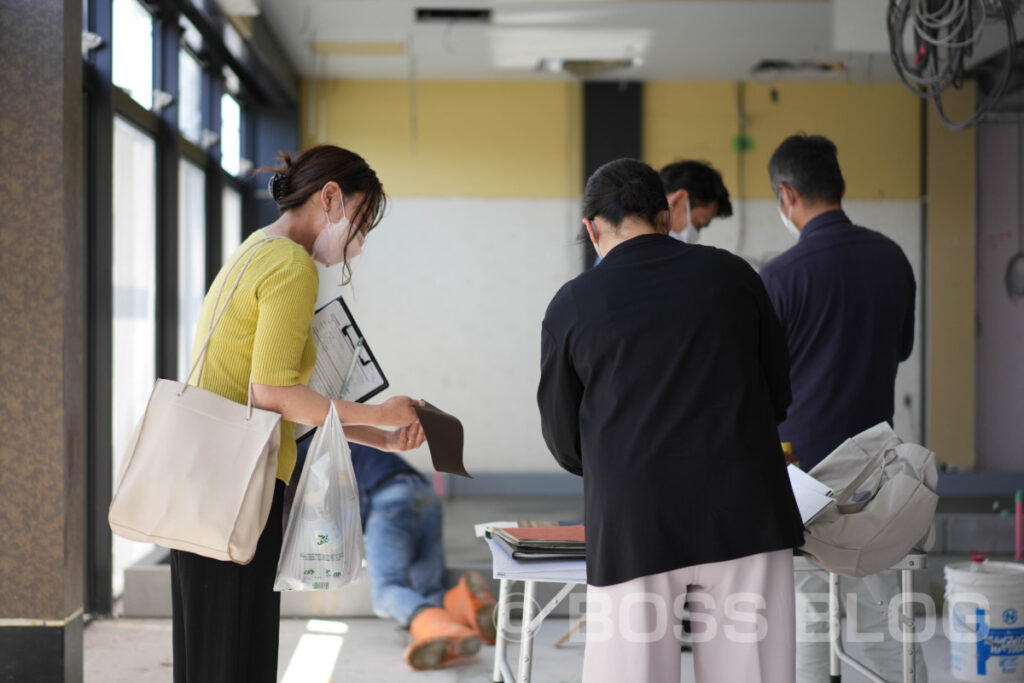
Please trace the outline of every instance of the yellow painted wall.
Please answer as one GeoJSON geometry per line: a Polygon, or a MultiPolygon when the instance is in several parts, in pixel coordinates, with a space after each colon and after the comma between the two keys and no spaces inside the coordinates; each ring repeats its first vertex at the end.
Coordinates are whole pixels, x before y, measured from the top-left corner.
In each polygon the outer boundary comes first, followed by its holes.
{"type": "Polygon", "coordinates": [[[847,182],[848,199],[914,199],[920,197],[920,130],[918,100],[898,84],[874,85],[822,83],[745,84],[746,133],[754,145],[744,158],[743,195],[738,191],[738,159],[732,143],[739,131],[737,83],[675,83],[655,82],[644,85],[644,159],[657,168],[677,158],[704,159],[720,170],[731,194],[753,198],[772,197],[766,166],[775,147],[789,135],[800,132],[825,135],[837,144],[840,164],[847,182]]]}
{"type": "Polygon", "coordinates": [[[722,173],[723,180],[732,195],[737,196],[737,155],[732,149],[732,142],[737,133],[738,120],[736,102],[736,83],[647,82],[643,90],[643,159],[657,169],[677,159],[695,159],[709,162],[722,173]]]}
{"type": "Polygon", "coordinates": [[[582,181],[582,97],[579,83],[493,82],[419,82],[414,88],[404,81],[315,81],[302,84],[301,139],[303,147],[322,141],[348,147],[364,156],[379,174],[389,195],[401,196],[522,197],[551,198],[580,196],[582,181]]]}
{"type": "MultiPolygon", "coordinates": [[[[301,141],[304,146],[323,141],[347,146],[364,155],[379,172],[390,194],[410,196],[528,197],[577,197],[582,187],[582,89],[580,83],[426,81],[414,85],[399,81],[308,81],[303,84],[301,141]]],[[[739,161],[732,143],[738,132],[737,84],[654,82],[645,84],[643,106],[643,158],[657,168],[677,158],[705,159],[721,171],[732,194],[754,198],[771,198],[766,168],[772,150],[787,136],[797,132],[822,133],[837,142],[849,199],[907,199],[920,197],[920,143],[918,101],[897,84],[865,86],[830,83],[745,84],[746,131],[754,146],[744,157],[744,187],[738,184],[739,161]]]]}
{"type": "MultiPolygon", "coordinates": [[[[955,133],[944,126],[929,107],[927,126],[926,206],[927,214],[926,250],[928,273],[928,289],[926,293],[927,359],[927,443],[940,460],[971,468],[975,461],[975,309],[976,161],[974,128],[955,133]]],[[[951,91],[943,99],[947,115],[957,121],[967,117],[973,109],[975,98],[974,88],[969,86],[960,92],[951,91]]]]}

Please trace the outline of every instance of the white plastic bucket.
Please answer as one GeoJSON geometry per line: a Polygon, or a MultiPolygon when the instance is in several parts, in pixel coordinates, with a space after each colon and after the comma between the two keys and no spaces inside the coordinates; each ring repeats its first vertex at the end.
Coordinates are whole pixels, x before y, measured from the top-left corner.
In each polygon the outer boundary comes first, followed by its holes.
{"type": "Polygon", "coordinates": [[[1010,683],[1024,681],[1024,565],[988,561],[980,563],[958,563],[945,566],[946,590],[946,626],[950,644],[951,667],[954,678],[962,681],[1010,683]]]}

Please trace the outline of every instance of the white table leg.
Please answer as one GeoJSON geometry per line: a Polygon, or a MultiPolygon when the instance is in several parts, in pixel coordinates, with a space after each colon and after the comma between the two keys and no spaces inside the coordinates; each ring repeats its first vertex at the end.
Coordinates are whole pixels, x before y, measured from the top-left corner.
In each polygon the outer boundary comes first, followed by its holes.
{"type": "Polygon", "coordinates": [[[899,618],[902,643],[903,683],[915,683],[916,679],[915,663],[915,651],[916,645],[914,641],[916,629],[913,612],[912,593],[912,569],[904,569],[900,571],[901,577],[901,608],[899,618]]]}
{"type": "Polygon", "coordinates": [[[536,581],[525,580],[522,614],[522,623],[518,673],[518,683],[530,683],[531,679],[533,642],[533,633],[531,627],[535,614],[536,601],[535,597],[536,589],[536,581]]]}
{"type": "Polygon", "coordinates": [[[830,678],[831,683],[838,683],[841,679],[840,662],[837,647],[841,639],[839,574],[828,573],[829,585],[829,656],[830,678]]]}
{"type": "Polygon", "coordinates": [[[502,665],[505,661],[507,648],[507,638],[506,631],[508,627],[508,615],[509,609],[508,600],[509,586],[511,582],[507,579],[500,580],[497,616],[495,652],[493,674],[493,683],[505,683],[505,678],[502,671],[502,665]]]}

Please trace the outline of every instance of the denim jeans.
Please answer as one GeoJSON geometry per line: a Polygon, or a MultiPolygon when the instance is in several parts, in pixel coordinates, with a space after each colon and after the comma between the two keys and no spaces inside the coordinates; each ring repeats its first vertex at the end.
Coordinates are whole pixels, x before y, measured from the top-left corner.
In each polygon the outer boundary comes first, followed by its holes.
{"type": "Polygon", "coordinates": [[[365,545],[367,564],[371,580],[371,596],[374,610],[379,616],[392,618],[407,626],[416,609],[423,605],[442,606],[444,592],[445,570],[442,539],[441,503],[430,484],[417,474],[400,474],[387,481],[369,494],[370,507],[365,530],[365,545]]]}

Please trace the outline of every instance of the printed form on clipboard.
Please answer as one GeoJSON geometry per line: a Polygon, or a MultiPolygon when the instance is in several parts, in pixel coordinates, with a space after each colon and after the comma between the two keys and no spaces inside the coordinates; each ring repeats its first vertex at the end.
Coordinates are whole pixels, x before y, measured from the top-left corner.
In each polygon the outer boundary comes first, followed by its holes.
{"type": "MultiPolygon", "coordinates": [[[[313,317],[311,328],[317,354],[316,362],[308,383],[309,388],[329,398],[358,402],[364,402],[388,388],[389,384],[379,364],[371,351],[344,300],[339,296],[319,309],[313,317]]],[[[316,429],[305,425],[296,425],[296,440],[308,438],[316,429]]]]}

